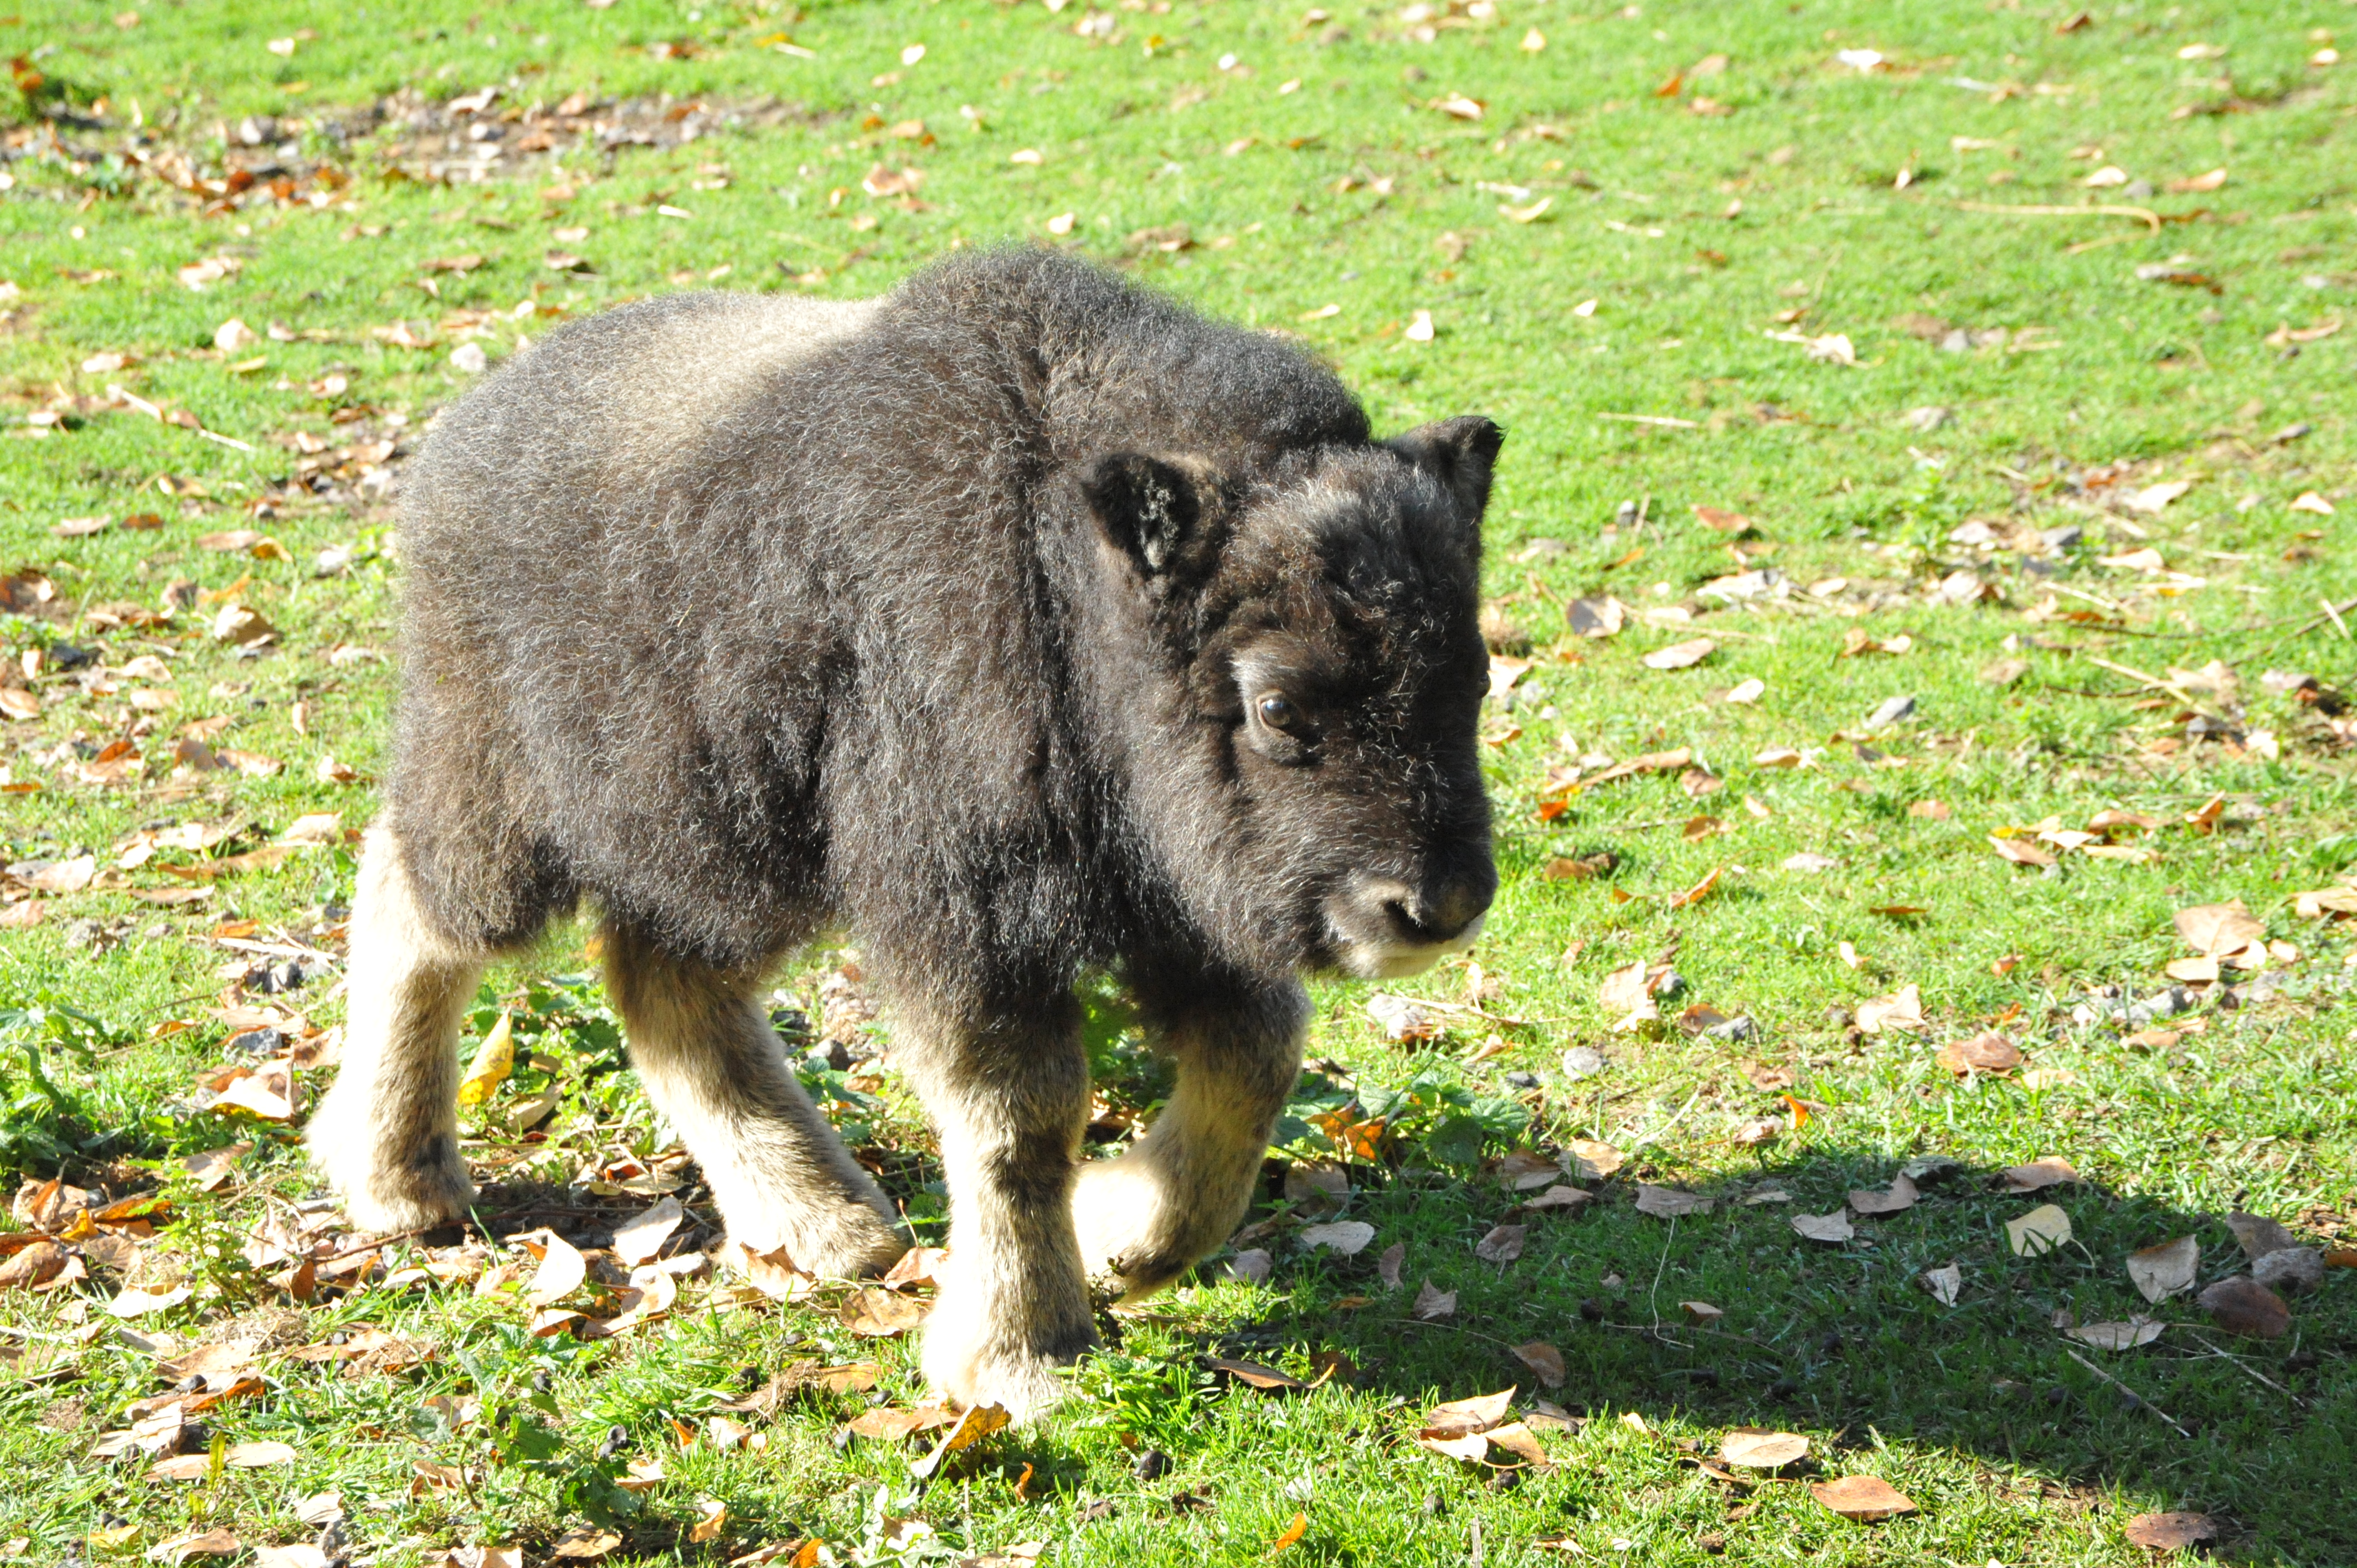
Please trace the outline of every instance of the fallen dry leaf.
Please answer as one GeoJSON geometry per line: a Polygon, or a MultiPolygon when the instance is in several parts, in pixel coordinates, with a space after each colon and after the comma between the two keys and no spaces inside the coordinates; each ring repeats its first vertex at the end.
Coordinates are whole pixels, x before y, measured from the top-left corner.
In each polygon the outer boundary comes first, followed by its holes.
{"type": "Polygon", "coordinates": [[[1543,1386],[1552,1389],[1561,1387],[1566,1380],[1566,1369],[1561,1352],[1554,1345],[1542,1341],[1533,1341],[1512,1347],[1512,1354],[1539,1379],[1543,1386]]]}
{"type": "Polygon", "coordinates": [[[2281,1297],[2248,1275],[2237,1275],[2211,1285],[2198,1296],[2199,1305],[2210,1313],[2222,1329],[2240,1337],[2266,1339],[2280,1338],[2290,1330],[2291,1314],[2281,1297]]]}
{"type": "Polygon", "coordinates": [[[2197,1238],[2188,1236],[2135,1251],[2126,1259],[2126,1270],[2132,1282],[2147,1301],[2157,1303],[2190,1288],[2197,1276],[2201,1251],[2197,1238]]]}
{"type": "Polygon", "coordinates": [[[2225,904],[2200,906],[2179,910],[2173,920],[2179,934],[2201,956],[2216,958],[2238,952],[2255,943],[2265,941],[2265,928],[2249,911],[2239,898],[2225,904]]]}
{"type": "Polygon", "coordinates": [[[1855,1015],[1857,1026],[1865,1034],[1874,1035],[1894,1030],[1913,1031],[1921,1029],[1925,1025],[1919,985],[1910,984],[1889,995],[1866,1000],[1857,1004],[1855,1015]]]}
{"type": "Polygon", "coordinates": [[[549,1544],[548,1554],[552,1559],[577,1562],[594,1562],[608,1555],[620,1544],[621,1538],[617,1532],[590,1526],[584,1526],[566,1530],[549,1544]]]}
{"type": "Polygon", "coordinates": [[[191,1531],[169,1538],[150,1548],[147,1554],[153,1560],[177,1564],[195,1556],[231,1556],[243,1550],[239,1540],[229,1529],[217,1528],[201,1532],[191,1531]]]}
{"type": "Polygon", "coordinates": [[[1854,1190],[1848,1194],[1848,1207],[1860,1215],[1878,1215],[1901,1212],[1912,1208],[1919,1199],[1919,1191],[1914,1182],[1902,1172],[1895,1177],[1888,1188],[1881,1191],[1854,1190]]]}
{"type": "Polygon", "coordinates": [[[1413,1316],[1419,1321],[1437,1321],[1453,1316],[1457,1308],[1458,1293],[1440,1291],[1427,1279],[1422,1285],[1412,1307],[1413,1316]]]}
{"type": "Polygon", "coordinates": [[[1380,1255],[1378,1261],[1378,1275],[1386,1289],[1397,1289],[1401,1285],[1405,1250],[1404,1243],[1395,1242],[1380,1255]]]}
{"type": "Polygon", "coordinates": [[[2178,1551],[2215,1539],[2216,1527],[2205,1514],[2190,1511],[2142,1513],[2129,1520],[2123,1530],[2128,1542],[2153,1550],[2178,1551]]]}
{"type": "Polygon", "coordinates": [[[2007,1169],[2002,1173],[2005,1191],[2017,1194],[2031,1192],[2067,1183],[2083,1183],[2084,1179],[2064,1158],[2049,1156],[2007,1169]]]}
{"type": "Polygon", "coordinates": [[[1708,1212],[1715,1207],[1716,1200],[1708,1197],[1679,1189],[1640,1183],[1635,1206],[1638,1211],[1657,1218],[1673,1218],[1708,1212]]]}
{"type": "Polygon", "coordinates": [[[1919,1283],[1943,1305],[1954,1306],[1960,1295],[1963,1281],[1961,1270],[1957,1265],[1950,1264],[1923,1272],[1919,1277],[1919,1283]]]}
{"type": "Polygon", "coordinates": [[[1582,1138],[1574,1138],[1568,1146],[1575,1165],[1570,1173],[1577,1180],[1606,1180],[1620,1168],[1625,1159],[1623,1153],[1609,1144],[1582,1138]]]}
{"type": "Polygon", "coordinates": [[[927,1304],[881,1287],[867,1286],[855,1292],[843,1303],[839,1318],[853,1334],[872,1337],[893,1337],[906,1333],[920,1325],[929,1313],[927,1304]]]}
{"type": "Polygon", "coordinates": [[[531,1245],[536,1240],[540,1254],[539,1266],[525,1294],[526,1305],[535,1307],[550,1306],[580,1287],[587,1276],[587,1262],[577,1250],[552,1230],[543,1230],[531,1238],[512,1238],[531,1245]]]}
{"type": "Polygon", "coordinates": [[[1792,1228],[1802,1236],[1816,1241],[1836,1244],[1846,1242],[1854,1239],[1856,1232],[1845,1209],[1837,1209],[1825,1215],[1794,1215],[1790,1221],[1792,1228]]]}
{"type": "Polygon", "coordinates": [[[646,1211],[614,1230],[612,1247],[619,1261],[635,1267],[657,1256],[664,1241],[684,1219],[684,1211],[676,1197],[666,1196],[646,1211]]]}
{"type": "Polygon", "coordinates": [[[2247,1257],[2255,1261],[2266,1255],[2299,1245],[2297,1237],[2279,1222],[2268,1217],[2238,1211],[2225,1216],[2223,1222],[2233,1234],[2247,1257]]]}
{"type": "Polygon", "coordinates": [[[1211,1369],[1222,1372],[1255,1389],[1265,1391],[1296,1391],[1307,1388],[1307,1384],[1276,1369],[1248,1360],[1211,1358],[1204,1363],[1211,1369]]]}
{"type": "Polygon", "coordinates": [[[2057,1206],[2048,1203],[2006,1223],[2010,1249],[2015,1256],[2038,1258],[2069,1241],[2073,1234],[2068,1215],[2057,1206]]]}
{"type": "Polygon", "coordinates": [[[1717,651],[1717,644],[1710,638],[1701,638],[1675,643],[1643,655],[1642,662],[1649,668],[1658,671],[1671,671],[1688,668],[1702,662],[1717,651]]]}
{"type": "Polygon", "coordinates": [[[1376,1227],[1363,1221],[1347,1220],[1302,1227],[1296,1234],[1305,1248],[1311,1250],[1324,1249],[1340,1257],[1352,1257],[1366,1248],[1376,1236],[1376,1227]]]}
{"type": "Polygon", "coordinates": [[[1271,1541],[1271,1552],[1286,1551],[1299,1542],[1306,1533],[1308,1526],[1306,1513],[1297,1510],[1285,1529],[1271,1541]]]}
{"type": "Polygon", "coordinates": [[[2125,1321],[2083,1325],[2068,1331],[2071,1337],[2102,1349],[2116,1351],[2137,1348],[2158,1340],[2167,1325],[2152,1319],[2137,1316],[2125,1321]]]}
{"type": "Polygon", "coordinates": [[[1514,1262],[1522,1255],[1528,1230],[1524,1225],[1502,1224],[1495,1227],[1475,1244],[1476,1256],[1485,1262],[1501,1263],[1514,1262]]]}
{"type": "Polygon", "coordinates": [[[1807,1438],[1797,1434],[1748,1427],[1729,1430],[1723,1437],[1719,1455],[1727,1464],[1747,1468],[1777,1469],[1807,1456],[1810,1445],[1807,1438]]]}
{"type": "Polygon", "coordinates": [[[1939,1064],[1961,1077],[1972,1073],[2004,1074],[2018,1067],[2024,1058],[2018,1048],[2004,1036],[1992,1031],[1943,1045],[1938,1054],[1939,1064]]]}
{"type": "Polygon", "coordinates": [[[1916,1505],[1880,1478],[1868,1476],[1850,1476],[1829,1481],[1811,1484],[1810,1492],[1821,1505],[1836,1513],[1861,1522],[1870,1522],[1916,1511],[1916,1505]]]}

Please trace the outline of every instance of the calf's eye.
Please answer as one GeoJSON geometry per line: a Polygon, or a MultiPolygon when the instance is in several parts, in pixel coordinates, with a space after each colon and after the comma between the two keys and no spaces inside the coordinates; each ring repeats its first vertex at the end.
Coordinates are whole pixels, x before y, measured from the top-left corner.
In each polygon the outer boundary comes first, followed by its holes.
{"type": "Polygon", "coordinates": [[[1263,724],[1273,729],[1285,730],[1291,728],[1298,720],[1298,713],[1289,700],[1280,693],[1267,693],[1257,701],[1257,714],[1263,724]]]}

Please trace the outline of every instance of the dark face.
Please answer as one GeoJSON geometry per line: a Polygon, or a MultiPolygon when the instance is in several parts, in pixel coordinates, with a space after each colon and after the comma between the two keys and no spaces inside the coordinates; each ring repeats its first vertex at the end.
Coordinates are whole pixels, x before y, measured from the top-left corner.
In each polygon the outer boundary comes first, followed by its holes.
{"type": "Polygon", "coordinates": [[[1200,854],[1197,905],[1258,956],[1308,968],[1340,968],[1368,978],[1411,974],[1472,943],[1496,887],[1476,734],[1488,660],[1478,628],[1479,527],[1500,432],[1485,418],[1427,426],[1386,446],[1332,454],[1223,508],[1204,476],[1155,464],[1176,486],[1134,467],[1118,498],[1092,490],[1101,516],[1139,518],[1145,526],[1124,541],[1131,569],[1157,603],[1157,634],[1176,643],[1188,740],[1168,757],[1165,789],[1146,790],[1200,854]]]}

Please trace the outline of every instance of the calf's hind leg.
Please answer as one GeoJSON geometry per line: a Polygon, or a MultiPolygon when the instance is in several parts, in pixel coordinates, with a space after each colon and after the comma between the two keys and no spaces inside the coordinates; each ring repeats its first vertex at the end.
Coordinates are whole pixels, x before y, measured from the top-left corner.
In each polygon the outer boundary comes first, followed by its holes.
{"type": "Polygon", "coordinates": [[[1138,1144],[1123,1155],[1082,1165],[1072,1201],[1084,1262],[1092,1280],[1110,1276],[1132,1300],[1159,1289],[1222,1244],[1245,1212],[1275,1122],[1297,1078],[1309,1004],[1297,983],[1178,1002],[1145,997],[1150,1030],[1178,1062],[1178,1089],[1138,1144]]]}
{"type": "Polygon", "coordinates": [[[339,1076],[311,1122],[308,1137],[312,1157],[342,1198],[350,1220],[362,1230],[388,1233],[437,1224],[462,1216],[476,1194],[458,1147],[456,1109],[457,1034],[489,955],[453,942],[435,928],[421,906],[399,838],[382,827],[367,832],[350,926],[349,1004],[339,1076]]]}
{"type": "Polygon", "coordinates": [[[857,1277],[885,1269],[904,1251],[888,1199],[804,1093],[755,996],[758,976],[725,973],[665,953],[635,929],[616,924],[606,934],[608,983],[624,1018],[630,1056],[651,1096],[699,1163],[735,1240],[758,1253],[784,1247],[801,1268],[832,1277],[857,1277]]]}

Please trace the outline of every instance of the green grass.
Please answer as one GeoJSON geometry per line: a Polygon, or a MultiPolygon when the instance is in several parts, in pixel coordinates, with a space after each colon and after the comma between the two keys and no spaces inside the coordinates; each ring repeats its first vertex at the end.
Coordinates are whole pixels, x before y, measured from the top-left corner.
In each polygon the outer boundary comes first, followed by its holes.
{"type": "MultiPolygon", "coordinates": [[[[296,1306],[238,1256],[238,1243],[314,1189],[292,1133],[191,1103],[192,1084],[227,1060],[217,931],[252,921],[336,950],[346,852],[311,847],[158,906],[133,893],[188,886],[144,864],[47,899],[0,940],[0,1156],[27,1180],[152,1187],[187,1155],[254,1138],[238,1178],[175,1204],[137,1282],[188,1276],[189,1301],[135,1325],[182,1342],[372,1324],[433,1347],[409,1371],[267,1359],[259,1392],[198,1418],[227,1443],[279,1439],[292,1466],[150,1482],[142,1459],[91,1456],[166,1384],[102,1305],[124,1281],[94,1258],[96,1281],[0,1299],[0,1540],[97,1563],[222,1526],[247,1546],[312,1540],[301,1499],[341,1491],[350,1547],[388,1568],[559,1533],[605,1512],[626,1541],[613,1562],[735,1554],[822,1535],[845,1562],[1049,1543],[1053,1562],[2132,1563],[2124,1526],[2156,1509],[2210,1514],[2220,1556],[2329,1564],[2357,1559],[2357,1299],[2345,1269],[2276,1341],[2232,1340],[2185,1295],[2159,1343],[2121,1354],[2062,1338],[2139,1309],[2130,1251],[2199,1237],[2204,1284],[2239,1271],[2223,1214],[2267,1214],[2315,1241],[2357,1242],[2352,942],[2292,897],[2357,863],[2346,725],[2263,686],[2266,670],[2356,675],[2350,640],[2357,12],[2324,4],[1501,5],[1417,39],[1403,12],[1191,5],[22,6],[0,55],[22,56],[0,200],[0,568],[53,584],[38,613],[0,622],[42,711],[6,725],[8,863],[98,858],[145,829],[227,823],[229,854],[274,842],[300,815],[360,825],[382,765],[397,541],[370,467],[398,470],[434,410],[469,380],[450,360],[474,343],[495,361],[558,317],[678,286],[877,293],[955,244],[1069,243],[1214,313],[1301,335],[1365,396],[1383,427],[1479,409],[1511,431],[1491,516],[1489,590],[1531,662],[1512,711],[1491,714],[1503,884],[1475,956],[1491,1012],[1422,1047],[1392,1044],[1362,987],[1321,986],[1312,1058],[1344,1063],[1361,1112],[1422,1076],[1379,1161],[1351,1167],[1374,1246],[1347,1261],[1290,1242],[1264,1285],[1204,1273],[1124,1326],[1122,1346],[1039,1428],[988,1442],[927,1487],[910,1453],[834,1434],[867,1400],[920,1394],[910,1345],[854,1337],[818,1307],[686,1308],[606,1342],[530,1338],[514,1301],[449,1288],[378,1287],[296,1306]],[[2165,985],[2178,908],[2240,897],[2296,959],[2172,1043],[2115,1025],[2097,990],[2165,985]],[[397,90],[439,102],[489,85],[512,144],[575,92],[669,143],[577,144],[569,128],[477,181],[415,178],[429,153],[360,113],[397,90]],[[1417,1449],[1415,1418],[1435,1401],[1534,1390],[1508,1347],[1556,1345],[1588,1421],[1542,1435],[1555,1467],[1503,1479],[1417,1449]],[[1463,1160],[1579,1137],[1629,1151],[1577,1214],[1534,1215],[1525,1252],[1504,1265],[1472,1247],[1515,1202],[1463,1160]],[[1814,1476],[1878,1475],[1921,1510],[1885,1524],[1838,1519],[1787,1478],[1734,1489],[1697,1468],[1729,1426],[1809,1436],[1814,1476]],[[714,1409],[794,1361],[878,1360],[877,1394],[799,1397],[764,1416],[759,1451],[680,1444],[714,1409]],[[1758,1028],[1748,1041],[1616,1028],[1604,976],[1638,959],[1758,1028]],[[1988,835],[2111,809],[2160,820],[2144,864],[2067,853],[2051,870],[2014,865],[1988,835]],[[1804,1240],[1792,1213],[1824,1214],[1906,1161],[1944,1155],[1964,1168],[1846,1245],[1804,1240]],[[228,207],[142,171],[222,177],[221,139],[266,115],[298,185],[228,207]],[[1550,768],[1682,747],[1724,787],[1690,798],[1674,770],[1587,787],[1539,815],[1550,768]],[[1311,1378],[1324,1352],[1356,1370],[1295,1396],[1205,1385],[1203,1355],[1242,1355],[1311,1378]],[[1943,1069],[1938,1047],[1995,1024],[2025,1050],[2039,1086],[1943,1069]],[[1727,1204],[1673,1223],[1634,1208],[1638,1182],[1739,1196],[1772,1180],[1791,1203],[1727,1204]],[[2083,544],[2036,561],[1949,537],[1974,520],[2000,532],[2080,524],[2083,544]],[[2076,1241],[2041,1259],[2005,1247],[2004,1222],[2048,1197],[2076,1241]],[[172,778],[174,743],[199,734],[284,765],[172,778]],[[1861,1000],[1921,986],[1920,1034],[1857,1035],[1861,1000]],[[279,628],[245,659],[208,635],[219,603],[252,605],[279,628]],[[2089,1178],[2033,1197],[1998,1192],[1991,1174],[2045,1155],[2089,1178]],[[1741,567],[1774,567],[1790,596],[1729,605],[1696,591],[1741,567]],[[1631,607],[1618,637],[1570,637],[1564,607],[1599,595],[1631,607]],[[2188,736],[2189,714],[2268,732],[2276,753],[2188,736]],[[325,443],[326,493],[291,486],[298,435],[325,443]],[[662,1455],[667,1479],[630,1500],[611,1488],[630,1458],[662,1455]],[[458,1492],[413,1491],[417,1462],[480,1466],[458,1492]],[[179,580],[224,596],[125,625],[179,580]],[[253,451],[108,403],[110,383],[253,451]],[[110,741],[147,760],[143,776],[86,781],[110,741]],[[1609,878],[1549,880],[1549,862],[1609,850],[1609,878]],[[1421,1282],[1459,1293],[1455,1316],[1409,1321],[1421,1282]],[[114,672],[87,692],[55,662],[61,643],[114,672]],[[922,171],[913,201],[867,193],[870,171],[922,171]],[[1971,569],[1996,598],[1946,603],[1927,590],[1971,569]],[[1702,664],[1658,671],[1658,648],[1707,636],[1702,664]],[[199,292],[174,274],[206,256],[242,265],[199,292]],[[1770,334],[1847,335],[1856,365],[1770,334]],[[279,542],[241,556],[200,537],[247,527],[279,542]],[[2191,488],[2154,512],[2120,498],[2175,479],[2191,488]],[[1731,550],[1692,510],[1755,521],[1731,550]],[[2231,697],[2168,673],[2222,660],[2231,697]],[[1868,737],[1867,714],[1911,695],[1912,716],[1868,737]],[[2180,577],[2101,561],[2149,546],[2180,577]],[[1572,1079],[1566,1048],[1599,1050],[1602,1074],[1572,1079]],[[1953,1306],[1915,1282],[1954,1262],[1953,1306]],[[1478,123],[1435,107],[1454,93],[1485,105],[1478,123]]],[[[479,1151],[505,1165],[483,1215],[503,1233],[555,1219],[586,1243],[645,1203],[566,1186],[595,1157],[662,1149],[575,936],[495,984],[542,1065],[525,1067],[492,1103],[560,1099],[546,1143],[479,1151]]],[[[834,1086],[924,1234],[938,1239],[927,1133],[890,1075],[834,1086]]],[[[1110,1043],[1107,1093],[1150,1109],[1152,1066],[1110,1043]]],[[[244,1004],[339,1021],[332,979],[244,1004]]],[[[1462,1002],[1463,966],[1398,989],[1462,1002]]]]}

